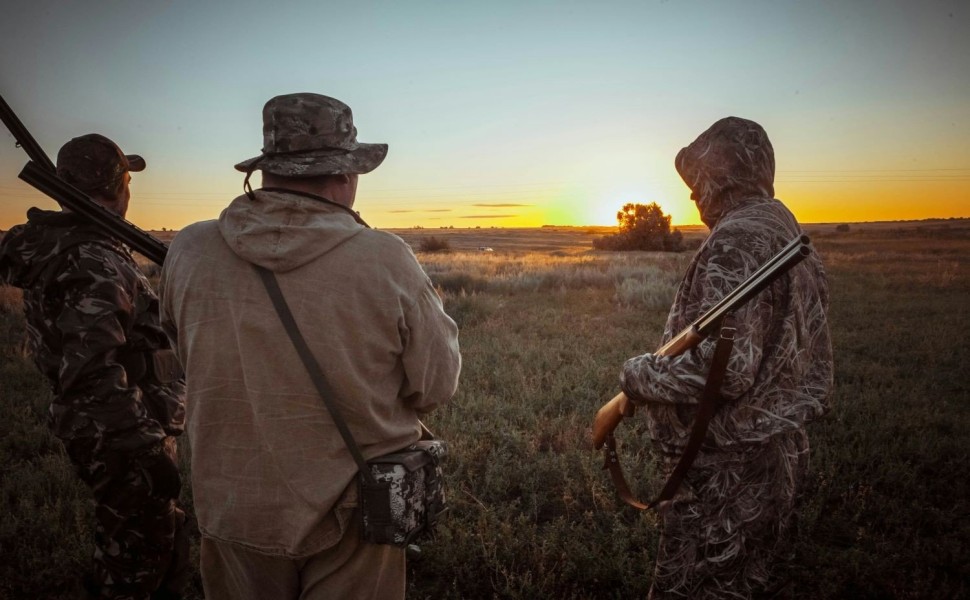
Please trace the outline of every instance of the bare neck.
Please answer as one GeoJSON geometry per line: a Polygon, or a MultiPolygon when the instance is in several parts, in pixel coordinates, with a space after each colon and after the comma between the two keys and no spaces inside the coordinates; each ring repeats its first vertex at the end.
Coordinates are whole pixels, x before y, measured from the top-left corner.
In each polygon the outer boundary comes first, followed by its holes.
{"type": "Polygon", "coordinates": [[[356,189],[356,181],[344,176],[339,176],[304,179],[300,178],[268,176],[264,173],[263,180],[263,187],[267,187],[284,189],[311,194],[325,198],[337,204],[350,208],[354,205],[356,189]]]}

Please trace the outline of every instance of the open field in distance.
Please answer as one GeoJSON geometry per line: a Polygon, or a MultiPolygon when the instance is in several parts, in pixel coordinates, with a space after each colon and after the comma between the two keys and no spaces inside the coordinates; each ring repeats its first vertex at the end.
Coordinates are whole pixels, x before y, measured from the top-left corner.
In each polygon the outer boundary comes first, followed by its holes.
{"type": "MultiPolygon", "coordinates": [[[[395,231],[416,247],[424,236],[446,236],[453,252],[418,254],[460,327],[464,365],[459,395],[426,422],[451,445],[446,467],[452,509],[435,542],[424,545],[423,559],[412,563],[408,598],[564,598],[585,599],[645,597],[658,537],[655,517],[623,507],[601,467],[602,457],[588,448],[589,427],[596,409],[614,394],[621,361],[656,347],[672,295],[691,254],[591,252],[589,240],[607,228],[541,228],[527,230],[428,229],[395,231]]],[[[812,472],[797,531],[797,598],[960,598],[970,596],[970,428],[970,219],[893,223],[805,226],[828,270],[832,296],[831,316],[836,362],[836,389],[829,416],[811,426],[812,472]]],[[[76,481],[58,443],[44,427],[50,392],[22,350],[23,326],[18,291],[0,287],[0,593],[0,598],[71,598],[71,586],[85,568],[91,532],[88,492],[76,481]]],[[[644,431],[633,419],[618,430],[625,467],[642,497],[659,489],[644,431]]],[[[699,243],[707,232],[699,228],[685,237],[699,243]]],[[[182,443],[184,471],[188,476],[188,444],[182,443]]],[[[202,597],[197,577],[189,598],[202,597]]],[[[182,499],[192,508],[191,488],[182,499]]]]}
{"type": "MultiPolygon", "coordinates": [[[[422,239],[430,237],[443,238],[456,251],[476,251],[481,247],[489,247],[498,252],[537,252],[558,251],[568,253],[579,253],[591,251],[593,238],[616,233],[617,227],[601,226],[545,226],[534,228],[496,228],[492,227],[387,229],[417,249],[422,239]]],[[[970,227],[970,219],[930,219],[921,221],[889,221],[883,222],[802,224],[803,228],[808,235],[830,238],[848,233],[872,235],[910,235],[919,234],[930,235],[942,231],[946,235],[958,235],[970,227]],[[840,226],[849,228],[847,233],[838,231],[840,226]]],[[[702,225],[673,227],[681,231],[687,244],[695,246],[707,236],[708,229],[702,225]]],[[[169,241],[177,234],[176,230],[151,231],[154,236],[164,241],[169,241]]]]}

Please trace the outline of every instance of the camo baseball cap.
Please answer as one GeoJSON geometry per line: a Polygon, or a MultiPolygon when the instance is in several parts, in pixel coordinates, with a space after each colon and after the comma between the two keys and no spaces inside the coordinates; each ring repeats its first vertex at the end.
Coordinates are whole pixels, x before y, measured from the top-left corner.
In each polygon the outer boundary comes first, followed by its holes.
{"type": "Polygon", "coordinates": [[[350,107],[334,98],[312,93],[298,93],[273,97],[263,108],[263,146],[261,155],[236,164],[235,169],[247,173],[257,169],[281,176],[304,177],[333,174],[363,174],[374,170],[385,158],[388,148],[387,144],[359,143],[350,107]]]}
{"type": "Polygon", "coordinates": [[[56,173],[60,178],[84,191],[90,191],[113,183],[129,171],[136,172],[143,171],[147,165],[141,155],[125,155],[118,145],[103,135],[92,133],[74,138],[62,146],[58,153],[56,163],[56,173]]]}

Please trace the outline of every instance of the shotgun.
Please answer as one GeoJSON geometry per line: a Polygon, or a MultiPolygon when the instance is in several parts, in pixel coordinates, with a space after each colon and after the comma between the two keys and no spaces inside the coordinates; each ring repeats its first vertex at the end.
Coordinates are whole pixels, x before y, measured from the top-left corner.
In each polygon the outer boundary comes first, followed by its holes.
{"type": "Polygon", "coordinates": [[[16,145],[24,149],[30,159],[19,175],[20,178],[71,211],[80,215],[96,226],[107,235],[118,239],[156,264],[161,265],[167,253],[167,246],[161,241],[94,201],[87,194],[57,177],[55,166],[4,99],[0,95],[0,118],[16,140],[16,145]]]}
{"type": "MultiPolygon", "coordinates": [[[[653,353],[658,356],[677,356],[697,346],[706,338],[717,331],[725,317],[750,300],[794,266],[811,254],[810,240],[807,235],[802,234],[793,239],[780,251],[711,308],[653,353]]],[[[597,412],[594,422],[592,439],[594,448],[599,449],[606,443],[622,419],[633,415],[635,406],[622,391],[597,412]]],[[[607,465],[617,462],[611,442],[607,449],[607,465]]],[[[686,451],[684,457],[689,463],[684,466],[678,465],[677,471],[684,472],[693,458],[686,451]]],[[[622,496],[627,494],[618,483],[622,496]]],[[[646,505],[635,503],[638,508],[646,508],[646,505]]],[[[663,490],[675,487],[668,485],[663,490]]]]}

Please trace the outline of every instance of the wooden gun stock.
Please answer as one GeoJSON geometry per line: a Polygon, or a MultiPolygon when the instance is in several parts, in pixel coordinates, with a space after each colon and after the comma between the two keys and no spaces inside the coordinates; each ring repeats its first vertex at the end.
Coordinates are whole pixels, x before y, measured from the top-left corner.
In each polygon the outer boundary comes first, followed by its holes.
{"type": "MultiPolygon", "coordinates": [[[[724,317],[751,299],[799,262],[811,254],[810,241],[807,235],[802,234],[793,239],[777,254],[770,259],[748,278],[710,309],[658,349],[654,354],[658,356],[677,356],[697,346],[713,332],[717,329],[724,317]]],[[[624,393],[620,392],[597,412],[593,426],[592,441],[595,449],[600,449],[624,417],[633,416],[635,407],[624,393]]]]}

